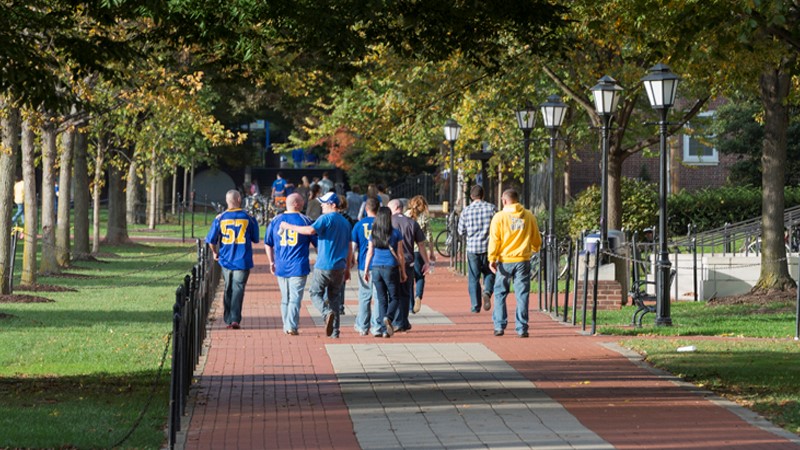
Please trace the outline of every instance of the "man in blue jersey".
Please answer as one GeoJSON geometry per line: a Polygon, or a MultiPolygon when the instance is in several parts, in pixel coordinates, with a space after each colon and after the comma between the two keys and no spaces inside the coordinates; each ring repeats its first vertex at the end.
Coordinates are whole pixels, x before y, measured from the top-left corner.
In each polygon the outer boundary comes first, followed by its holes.
{"type": "Polygon", "coordinates": [[[361,336],[365,336],[369,333],[371,316],[370,309],[372,297],[372,282],[364,282],[364,273],[369,269],[364,266],[373,223],[379,207],[379,203],[377,199],[371,197],[366,200],[365,209],[367,216],[359,221],[355,224],[351,233],[351,237],[353,253],[358,253],[359,291],[358,295],[359,299],[359,306],[358,313],[355,320],[355,329],[361,336]]]}
{"type": "Polygon", "coordinates": [[[309,294],[315,306],[322,313],[325,324],[326,336],[339,338],[339,294],[349,276],[352,251],[350,244],[350,223],[338,212],[339,198],[335,192],[329,192],[318,199],[321,204],[322,214],[313,224],[306,226],[297,226],[284,221],[280,225],[281,229],[291,230],[306,235],[316,234],[318,238],[318,253],[309,290],[309,294]]]}
{"type": "Polygon", "coordinates": [[[312,236],[300,234],[295,231],[281,229],[280,224],[284,222],[300,226],[312,225],[312,221],[300,212],[305,204],[301,195],[294,193],[288,196],[286,200],[286,212],[275,217],[270,223],[264,238],[266,254],[271,273],[276,275],[281,293],[281,312],[284,333],[291,335],[298,335],[299,312],[307,277],[310,272],[309,255],[309,244],[317,245],[317,235],[312,236]]]}
{"type": "Polygon", "coordinates": [[[272,198],[285,196],[286,186],[287,188],[287,182],[283,177],[281,172],[278,172],[276,176],[277,176],[276,180],[272,184],[271,196],[272,198]]]}
{"type": "Polygon", "coordinates": [[[205,239],[210,247],[215,259],[220,263],[225,286],[224,295],[224,321],[229,329],[239,329],[242,319],[241,315],[244,293],[250,270],[253,266],[252,249],[252,243],[259,243],[259,226],[255,219],[241,209],[241,194],[236,190],[229,190],[226,194],[226,202],[229,208],[215,218],[205,239]]]}

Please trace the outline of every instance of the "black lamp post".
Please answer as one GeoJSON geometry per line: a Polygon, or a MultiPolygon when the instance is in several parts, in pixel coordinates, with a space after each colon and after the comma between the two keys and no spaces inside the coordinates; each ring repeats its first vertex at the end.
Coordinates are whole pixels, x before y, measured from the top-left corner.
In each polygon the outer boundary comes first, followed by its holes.
{"type": "Polygon", "coordinates": [[[598,84],[591,88],[594,98],[595,108],[602,121],[601,132],[602,157],[601,176],[601,206],[600,229],[600,250],[605,251],[609,249],[608,234],[608,173],[609,132],[610,124],[617,107],[623,88],[618,85],[615,79],[607,75],[598,80],[598,84]]]}
{"type": "Polygon", "coordinates": [[[668,112],[674,103],[679,77],[673,73],[667,65],[660,63],[649,69],[649,74],[642,78],[651,106],[660,113],[659,127],[660,131],[660,170],[659,209],[659,252],[658,267],[656,275],[656,326],[671,326],[669,284],[671,265],[667,248],[667,162],[667,118],[668,112]]]}
{"type": "Polygon", "coordinates": [[[523,204],[526,209],[530,209],[530,202],[529,197],[530,193],[529,176],[530,168],[529,157],[530,135],[535,125],[536,111],[535,107],[528,101],[526,105],[515,112],[519,128],[523,132],[524,138],[524,166],[523,195],[523,204]]]}
{"type": "Polygon", "coordinates": [[[546,102],[540,105],[540,109],[543,117],[544,125],[550,132],[550,151],[548,168],[549,188],[548,208],[549,212],[547,242],[548,261],[546,266],[549,272],[548,285],[553,296],[557,290],[557,270],[556,266],[557,250],[557,245],[555,231],[555,208],[554,185],[554,171],[555,151],[556,141],[559,129],[562,125],[567,109],[567,105],[560,101],[559,95],[551,95],[546,102]]]}
{"type": "Polygon", "coordinates": [[[444,130],[445,138],[449,143],[450,148],[449,167],[449,172],[448,176],[449,182],[449,209],[450,211],[454,210],[456,176],[454,170],[454,147],[460,133],[461,127],[454,119],[450,118],[444,123],[444,130]]]}

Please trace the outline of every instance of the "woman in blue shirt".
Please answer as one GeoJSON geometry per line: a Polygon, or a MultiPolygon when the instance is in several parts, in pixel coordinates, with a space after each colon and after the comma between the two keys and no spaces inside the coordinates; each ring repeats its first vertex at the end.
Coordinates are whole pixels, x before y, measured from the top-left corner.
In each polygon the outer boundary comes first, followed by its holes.
{"type": "Polygon", "coordinates": [[[399,304],[398,293],[399,284],[406,281],[405,264],[400,264],[399,261],[404,261],[402,238],[400,232],[392,227],[391,216],[391,210],[387,207],[380,207],[373,224],[365,262],[364,282],[369,283],[371,277],[378,308],[378,316],[383,318],[378,329],[382,336],[387,338],[392,336],[394,332],[390,317],[393,317],[399,304]]]}

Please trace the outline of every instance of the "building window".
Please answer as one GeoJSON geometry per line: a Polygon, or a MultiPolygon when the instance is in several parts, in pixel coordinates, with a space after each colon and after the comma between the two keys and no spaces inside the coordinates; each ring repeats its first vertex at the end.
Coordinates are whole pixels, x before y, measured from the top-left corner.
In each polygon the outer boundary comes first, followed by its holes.
{"type": "Polygon", "coordinates": [[[689,123],[684,126],[686,132],[683,136],[683,163],[690,165],[718,165],[719,161],[719,157],[718,152],[711,142],[713,135],[709,135],[704,132],[708,127],[713,119],[714,111],[700,113],[689,123]]]}

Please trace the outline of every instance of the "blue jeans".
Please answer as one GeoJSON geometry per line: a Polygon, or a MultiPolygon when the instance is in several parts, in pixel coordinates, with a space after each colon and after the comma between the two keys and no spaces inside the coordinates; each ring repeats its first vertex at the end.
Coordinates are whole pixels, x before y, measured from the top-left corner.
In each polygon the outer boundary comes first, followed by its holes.
{"type": "Polygon", "coordinates": [[[16,203],[17,209],[11,220],[12,226],[16,223],[19,218],[19,225],[24,225],[24,204],[22,203],[18,203],[17,205],[16,203]]]}
{"type": "Polygon", "coordinates": [[[495,274],[490,270],[487,255],[487,253],[467,253],[468,271],[468,287],[471,303],[471,311],[476,312],[480,311],[482,304],[482,292],[491,294],[494,289],[495,278],[495,274]],[[482,291],[480,283],[481,274],[483,276],[484,286],[482,291]]]}
{"type": "Polygon", "coordinates": [[[307,278],[307,276],[298,276],[296,277],[277,277],[278,282],[281,293],[281,313],[283,324],[283,330],[286,332],[298,330],[299,315],[301,303],[307,278]]]}
{"type": "Polygon", "coordinates": [[[229,325],[233,323],[241,323],[242,317],[242,307],[246,284],[249,277],[250,270],[230,270],[222,267],[222,276],[225,284],[223,306],[224,306],[223,317],[225,323],[229,325]]]}
{"type": "Polygon", "coordinates": [[[407,281],[403,282],[399,282],[399,268],[398,271],[398,287],[397,292],[398,302],[397,311],[393,313],[391,311],[387,314],[392,320],[393,325],[395,329],[405,329],[410,328],[410,323],[408,319],[411,306],[411,301],[415,286],[414,277],[414,264],[409,262],[406,266],[407,281]]]}
{"type": "MultiPolygon", "coordinates": [[[[386,331],[386,327],[383,321],[384,317],[392,317],[400,312],[399,291],[400,279],[398,266],[373,266],[370,272],[375,294],[375,299],[377,306],[377,312],[376,317],[377,323],[374,330],[375,332],[382,333],[386,331]]],[[[409,311],[406,310],[406,316],[409,311]]]]}
{"type": "MultiPolygon", "coordinates": [[[[425,285],[425,279],[423,275],[422,270],[424,265],[424,261],[420,253],[421,252],[415,252],[414,266],[415,290],[415,297],[423,298],[424,289],[425,285]]],[[[413,310],[413,302],[409,305],[413,310]]]]}
{"type": "Polygon", "coordinates": [[[339,309],[340,293],[344,286],[344,269],[326,270],[321,270],[315,268],[312,275],[312,280],[309,289],[309,295],[314,305],[321,313],[324,319],[330,314],[334,314],[334,335],[338,335],[339,329],[339,309]]]}
{"type": "Polygon", "coordinates": [[[495,305],[493,314],[494,330],[505,330],[508,321],[507,317],[506,298],[508,294],[512,277],[516,300],[516,326],[515,331],[519,334],[528,331],[528,312],[531,270],[530,261],[525,261],[514,263],[502,263],[498,264],[496,280],[494,285],[495,305]]]}
{"type": "Polygon", "coordinates": [[[359,279],[358,304],[359,306],[357,315],[355,321],[355,329],[359,332],[368,332],[370,328],[371,312],[371,306],[373,295],[373,289],[372,282],[366,283],[363,278],[366,271],[359,270],[359,279]]]}

